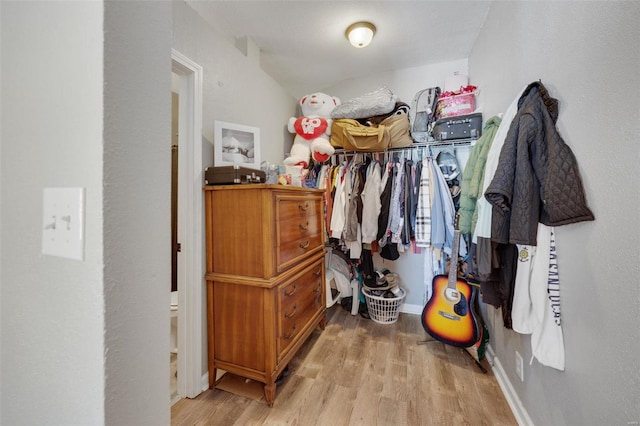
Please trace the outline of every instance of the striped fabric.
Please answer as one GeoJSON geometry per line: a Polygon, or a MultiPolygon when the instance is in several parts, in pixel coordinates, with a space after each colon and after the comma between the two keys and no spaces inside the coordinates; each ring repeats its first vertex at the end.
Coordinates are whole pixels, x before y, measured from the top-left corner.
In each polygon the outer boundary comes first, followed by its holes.
{"type": "Polygon", "coordinates": [[[428,171],[431,167],[430,162],[430,158],[423,160],[423,171],[420,177],[420,182],[417,205],[415,231],[415,238],[416,246],[421,247],[429,247],[431,242],[431,217],[430,184],[428,171]]]}

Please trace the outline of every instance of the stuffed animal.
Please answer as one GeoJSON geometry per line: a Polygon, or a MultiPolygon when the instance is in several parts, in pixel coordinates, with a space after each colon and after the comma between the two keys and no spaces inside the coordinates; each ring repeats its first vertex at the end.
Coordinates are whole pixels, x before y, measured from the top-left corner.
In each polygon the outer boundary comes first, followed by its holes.
{"type": "Polygon", "coordinates": [[[313,93],[302,98],[299,103],[301,108],[302,116],[289,118],[288,131],[295,134],[294,140],[289,157],[284,160],[284,165],[299,165],[305,168],[309,165],[310,157],[317,162],[326,162],[335,151],[330,142],[331,126],[332,122],[330,115],[333,109],[340,104],[340,99],[323,93],[313,93]]]}

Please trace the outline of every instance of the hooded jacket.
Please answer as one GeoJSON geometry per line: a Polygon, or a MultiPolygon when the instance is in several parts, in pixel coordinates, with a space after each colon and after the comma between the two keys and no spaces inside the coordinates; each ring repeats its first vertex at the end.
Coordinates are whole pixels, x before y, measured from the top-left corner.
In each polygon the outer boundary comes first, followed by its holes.
{"type": "Polygon", "coordinates": [[[485,124],[481,136],[472,149],[463,172],[461,184],[461,190],[459,214],[459,228],[462,234],[469,234],[474,232],[477,219],[477,214],[476,205],[477,201],[482,195],[482,186],[484,179],[484,172],[488,154],[493,140],[501,122],[500,117],[494,116],[489,119],[485,124]]]}
{"type": "Polygon", "coordinates": [[[558,115],[558,100],[551,97],[542,82],[533,82],[525,89],[519,100],[518,110],[512,122],[502,148],[497,169],[492,180],[485,193],[485,197],[492,206],[492,218],[491,237],[493,242],[530,245],[536,245],[538,221],[550,227],[586,221],[595,220],[587,205],[585,195],[575,156],[560,135],[556,127],[558,115]]]}

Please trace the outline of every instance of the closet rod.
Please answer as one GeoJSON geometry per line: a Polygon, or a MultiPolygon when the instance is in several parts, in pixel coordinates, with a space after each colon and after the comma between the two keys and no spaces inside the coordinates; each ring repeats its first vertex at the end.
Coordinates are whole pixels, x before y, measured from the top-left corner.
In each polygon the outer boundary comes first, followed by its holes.
{"type": "Polygon", "coordinates": [[[415,142],[410,146],[389,148],[383,151],[362,151],[346,150],[339,148],[335,148],[334,156],[339,154],[350,155],[360,153],[365,153],[390,152],[431,147],[435,148],[451,146],[452,147],[464,147],[473,145],[478,139],[458,139],[460,140],[425,142],[415,142]]]}

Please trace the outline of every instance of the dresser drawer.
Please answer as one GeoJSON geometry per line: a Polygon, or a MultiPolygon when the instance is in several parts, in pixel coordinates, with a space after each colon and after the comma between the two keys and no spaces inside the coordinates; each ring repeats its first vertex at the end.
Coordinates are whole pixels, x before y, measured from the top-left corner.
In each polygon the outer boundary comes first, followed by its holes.
{"type": "Polygon", "coordinates": [[[302,258],[309,253],[311,253],[323,248],[323,238],[321,234],[316,234],[316,235],[297,238],[281,244],[277,249],[277,254],[278,270],[284,270],[293,264],[298,263],[298,258],[302,258]]]}
{"type": "Polygon", "coordinates": [[[281,272],[289,268],[311,253],[321,250],[324,244],[324,235],[321,197],[299,196],[290,196],[278,195],[276,199],[276,271],[281,272]]]}
{"type": "Polygon", "coordinates": [[[281,221],[285,221],[291,219],[300,219],[312,216],[321,216],[321,197],[313,197],[302,195],[298,196],[284,195],[276,195],[277,211],[277,215],[276,220],[281,221]]]}
{"type": "Polygon", "coordinates": [[[300,334],[307,328],[309,323],[322,308],[324,304],[322,295],[324,290],[323,275],[323,261],[322,260],[308,267],[304,273],[291,281],[279,287],[278,294],[277,349],[279,359],[297,339],[300,334]]]}

